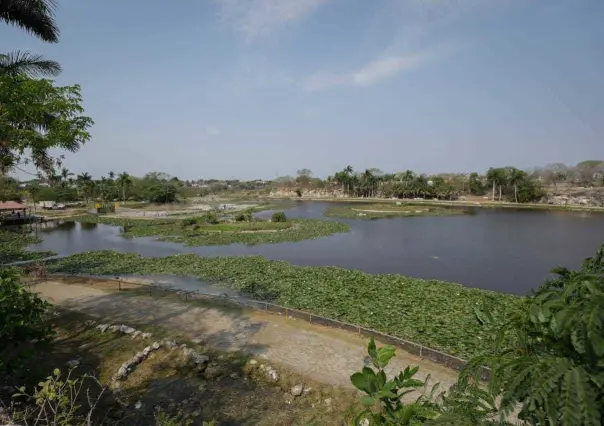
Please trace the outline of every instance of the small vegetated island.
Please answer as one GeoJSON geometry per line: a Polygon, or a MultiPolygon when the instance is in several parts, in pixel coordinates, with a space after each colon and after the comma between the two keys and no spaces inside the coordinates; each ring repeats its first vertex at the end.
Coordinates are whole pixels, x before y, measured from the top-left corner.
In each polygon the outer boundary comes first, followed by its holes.
{"type": "Polygon", "coordinates": [[[219,217],[215,212],[209,212],[196,217],[181,219],[126,219],[92,215],[77,217],[73,219],[80,222],[101,223],[123,227],[123,237],[156,237],[160,240],[181,243],[191,246],[237,244],[262,244],[286,242],[294,242],[326,236],[349,231],[349,226],[344,223],[312,219],[290,219],[282,212],[277,212],[273,214],[270,220],[264,220],[253,217],[252,212],[248,211],[225,217],[219,217]]]}
{"type": "Polygon", "coordinates": [[[354,205],[350,205],[329,207],[323,214],[328,217],[351,219],[363,219],[370,220],[397,217],[437,216],[461,215],[466,212],[461,209],[427,206],[413,205],[397,203],[398,204],[368,204],[361,203],[354,205]]]}

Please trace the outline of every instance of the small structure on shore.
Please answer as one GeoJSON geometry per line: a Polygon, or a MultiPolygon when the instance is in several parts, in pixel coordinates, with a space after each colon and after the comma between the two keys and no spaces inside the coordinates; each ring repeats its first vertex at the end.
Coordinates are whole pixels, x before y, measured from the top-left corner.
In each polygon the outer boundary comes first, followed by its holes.
{"type": "Polygon", "coordinates": [[[0,202],[0,223],[2,226],[9,225],[20,225],[37,221],[36,220],[36,217],[31,215],[27,214],[28,209],[25,205],[12,201],[8,201],[6,202],[0,202]]]}

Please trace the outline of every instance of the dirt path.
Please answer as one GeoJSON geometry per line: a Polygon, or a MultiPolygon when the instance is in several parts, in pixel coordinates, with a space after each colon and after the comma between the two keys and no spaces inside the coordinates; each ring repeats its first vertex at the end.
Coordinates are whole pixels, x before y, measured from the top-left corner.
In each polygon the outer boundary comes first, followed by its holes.
{"type": "MultiPolygon", "coordinates": [[[[51,301],[64,307],[84,312],[106,323],[134,325],[157,325],[191,338],[200,338],[218,350],[244,350],[259,358],[274,362],[296,373],[326,384],[351,387],[349,376],[362,368],[366,352],[367,340],[349,332],[311,324],[301,320],[287,319],[279,315],[238,308],[204,307],[159,296],[132,295],[127,292],[110,292],[88,285],[69,284],[58,281],[49,281],[37,285],[32,288],[51,301]]],[[[391,364],[391,373],[397,373],[408,365],[420,365],[421,380],[430,374],[430,384],[440,382],[441,389],[447,389],[456,381],[457,373],[445,367],[397,349],[395,358],[391,364]]]]}

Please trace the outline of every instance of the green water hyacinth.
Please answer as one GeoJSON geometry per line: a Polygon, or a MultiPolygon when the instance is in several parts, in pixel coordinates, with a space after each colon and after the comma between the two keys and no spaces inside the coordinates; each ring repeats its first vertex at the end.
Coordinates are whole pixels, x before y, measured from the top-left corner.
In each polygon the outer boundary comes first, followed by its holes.
{"type": "Polygon", "coordinates": [[[177,255],[161,258],[150,258],[112,251],[98,251],[78,254],[66,258],[50,261],[48,265],[50,271],[60,273],[102,274],[112,276],[126,274],[170,274],[194,277],[223,285],[260,299],[370,328],[429,346],[463,358],[482,353],[489,334],[474,316],[476,306],[495,306],[493,314],[496,319],[508,308],[520,302],[520,297],[478,289],[441,281],[412,278],[394,274],[378,275],[334,267],[300,267],[286,262],[269,260],[259,256],[241,257],[201,257],[193,254],[177,255]]]}

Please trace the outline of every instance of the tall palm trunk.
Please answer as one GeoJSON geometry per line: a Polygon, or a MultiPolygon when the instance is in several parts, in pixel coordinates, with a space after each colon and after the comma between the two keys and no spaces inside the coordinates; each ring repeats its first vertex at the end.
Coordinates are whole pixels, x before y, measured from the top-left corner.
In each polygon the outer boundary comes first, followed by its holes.
{"type": "Polygon", "coordinates": [[[514,183],[514,188],[515,202],[518,203],[517,187],[517,185],[518,184],[514,183]]]}
{"type": "Polygon", "coordinates": [[[502,198],[502,185],[499,185],[499,202],[501,202],[502,198]]]}
{"type": "Polygon", "coordinates": [[[127,201],[125,199],[125,185],[122,185],[123,198],[123,202],[127,201]]]}
{"type": "Polygon", "coordinates": [[[494,201],[495,197],[495,181],[493,181],[492,192],[492,201],[494,201]]]}

